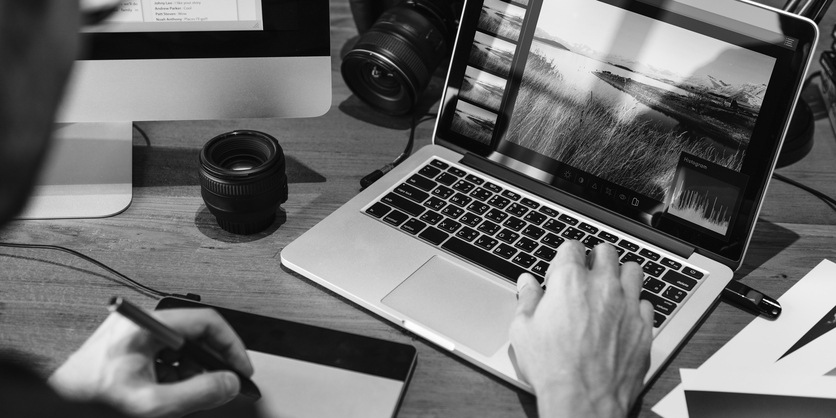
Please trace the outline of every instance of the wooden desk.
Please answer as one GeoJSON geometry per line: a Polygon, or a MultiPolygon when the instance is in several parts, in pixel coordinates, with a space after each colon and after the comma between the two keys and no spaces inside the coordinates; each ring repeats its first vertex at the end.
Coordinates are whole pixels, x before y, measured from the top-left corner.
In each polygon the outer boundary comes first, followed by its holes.
{"type": "MultiPolygon", "coordinates": [[[[340,54],[348,40],[356,35],[346,0],[332,0],[333,105],[329,113],[317,119],[151,123],[139,123],[149,140],[134,130],[134,201],[121,215],[104,219],[12,222],[0,234],[2,241],[63,245],[81,251],[152,287],[170,292],[201,294],[204,302],[416,345],[420,361],[398,416],[405,417],[513,417],[536,416],[534,398],[376,317],[280,265],[279,252],[296,237],[355,195],[361,178],[399,154],[408,136],[404,120],[383,118],[389,127],[376,126],[348,115],[368,114],[345,87],[339,72],[340,54]],[[262,130],[277,136],[287,155],[291,172],[290,199],[282,207],[284,223],[261,234],[247,237],[232,236],[219,229],[203,204],[197,179],[197,152],[205,141],[218,134],[238,128],[262,130]]],[[[109,274],[77,258],[56,251],[0,249],[0,346],[46,376],[86,339],[107,315],[105,305],[110,296],[122,295],[149,309],[157,300],[124,285],[109,274]]],[[[746,261],[738,277],[777,298],[824,257],[836,260],[836,213],[822,201],[794,187],[775,181],[771,187],[746,261]]],[[[649,409],[679,382],[678,368],[698,366],[753,319],[750,315],[721,302],[645,395],[639,417],[655,416],[649,409]]],[[[836,141],[826,118],[817,122],[814,151],[802,161],[779,172],[836,197],[836,141]]],[[[829,33],[836,19],[832,12],[825,21],[820,51],[830,45],[829,33]]],[[[426,123],[417,130],[417,148],[429,142],[432,127],[426,123]]]]}

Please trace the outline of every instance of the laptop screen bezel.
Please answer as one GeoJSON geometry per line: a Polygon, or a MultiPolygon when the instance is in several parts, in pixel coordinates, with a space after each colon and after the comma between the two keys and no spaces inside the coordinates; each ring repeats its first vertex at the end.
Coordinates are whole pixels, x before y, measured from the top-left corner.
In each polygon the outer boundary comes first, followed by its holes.
{"type": "MultiPolygon", "coordinates": [[[[739,206],[740,214],[724,238],[669,219],[653,220],[652,229],[692,245],[698,251],[735,269],[740,266],[754,227],[788,122],[813,53],[818,34],[816,26],[809,20],[752,4],[740,2],[736,3],[735,16],[724,16],[755,26],[748,20],[754,16],[767,14],[777,20],[784,35],[799,40],[795,50],[783,49],[776,54],[779,46],[768,46],[762,42],[760,51],[776,58],[775,68],[752,136],[758,140],[751,141],[742,171],[750,177],[739,206]],[[746,16],[747,11],[756,13],[746,16]]],[[[500,140],[495,134],[489,145],[451,131],[450,124],[456,108],[458,90],[461,86],[464,72],[468,65],[471,46],[477,30],[477,24],[483,1],[468,1],[463,13],[433,138],[434,142],[461,152],[487,157],[495,154],[501,143],[506,150],[509,142],[500,140]]],[[[512,70],[508,77],[510,85],[518,85],[523,73],[518,70],[524,63],[524,52],[528,52],[536,25],[537,12],[543,0],[530,0],[523,23],[522,32],[512,63],[512,70]]],[[[549,186],[576,196],[620,215],[627,221],[651,226],[642,216],[625,216],[623,210],[603,204],[590,193],[578,193],[578,185],[556,179],[549,186]]],[[[646,15],[655,15],[646,1],[622,0],[604,0],[609,4],[646,15]]],[[[512,114],[507,108],[508,97],[504,97],[495,129],[501,131],[512,114]]],[[[707,29],[722,32],[725,39],[746,36],[726,28],[720,28],[700,22],[707,29]]],[[[654,13],[667,23],[683,16],[667,13],[654,13]]],[[[522,6],[512,1],[507,1],[512,5],[522,6]]]]}

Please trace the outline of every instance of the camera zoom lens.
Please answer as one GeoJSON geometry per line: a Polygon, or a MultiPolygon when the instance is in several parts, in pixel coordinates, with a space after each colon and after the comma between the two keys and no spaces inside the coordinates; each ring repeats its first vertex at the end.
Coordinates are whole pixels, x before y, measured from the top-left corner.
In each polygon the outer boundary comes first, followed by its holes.
{"type": "Polygon", "coordinates": [[[354,47],[343,59],[341,70],[344,80],[353,93],[364,101],[386,113],[394,115],[406,114],[412,109],[429,83],[433,73],[443,59],[447,56],[455,27],[454,19],[445,9],[426,1],[407,1],[386,11],[367,32],[360,37],[354,47]]]}
{"type": "Polygon", "coordinates": [[[278,206],[287,200],[288,190],[284,154],[276,139],[265,133],[254,131],[235,131],[217,136],[206,143],[199,155],[200,169],[201,194],[209,210],[216,218],[219,226],[226,231],[237,234],[252,234],[264,230],[274,222],[278,206]]]}

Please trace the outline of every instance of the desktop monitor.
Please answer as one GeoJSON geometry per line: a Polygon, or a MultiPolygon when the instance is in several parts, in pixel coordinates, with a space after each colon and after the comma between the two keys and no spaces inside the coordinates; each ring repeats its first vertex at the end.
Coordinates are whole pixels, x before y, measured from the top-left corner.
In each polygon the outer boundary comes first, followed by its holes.
{"type": "Polygon", "coordinates": [[[144,121],[302,117],[323,115],[331,106],[330,20],[328,0],[121,0],[119,9],[103,23],[81,29],[80,35],[85,46],[84,57],[76,62],[57,119],[56,139],[39,183],[21,219],[103,217],[121,213],[131,202],[131,122],[144,121]]]}

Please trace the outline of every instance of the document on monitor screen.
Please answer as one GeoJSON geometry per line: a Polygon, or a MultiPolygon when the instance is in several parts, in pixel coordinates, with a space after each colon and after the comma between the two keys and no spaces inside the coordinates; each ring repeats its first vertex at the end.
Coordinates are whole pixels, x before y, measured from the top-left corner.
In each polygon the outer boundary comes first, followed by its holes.
{"type": "Polygon", "coordinates": [[[83,32],[153,32],[186,31],[263,30],[262,5],[260,0],[122,0],[118,9],[109,19],[98,25],[84,28],[83,32]]]}

